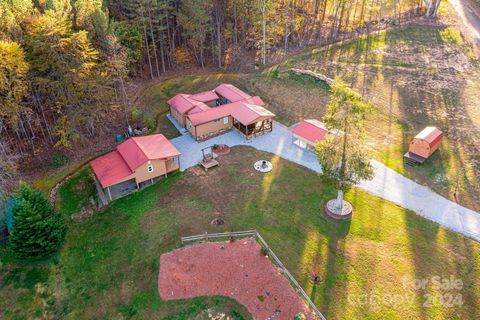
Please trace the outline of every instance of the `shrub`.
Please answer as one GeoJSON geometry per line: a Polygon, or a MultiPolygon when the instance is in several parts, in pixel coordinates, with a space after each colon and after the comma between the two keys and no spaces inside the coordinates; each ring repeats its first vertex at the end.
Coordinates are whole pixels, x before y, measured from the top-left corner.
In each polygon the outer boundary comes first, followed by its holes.
{"type": "Polygon", "coordinates": [[[55,252],[60,246],[63,239],[65,227],[61,215],[56,213],[53,206],[50,204],[42,192],[33,189],[26,184],[21,184],[15,195],[18,200],[18,204],[13,209],[13,229],[10,238],[10,245],[13,251],[20,257],[38,258],[46,256],[55,252]]]}
{"type": "Polygon", "coordinates": [[[262,247],[261,250],[261,254],[264,256],[268,256],[268,250],[266,248],[262,247]]]}
{"type": "Polygon", "coordinates": [[[59,152],[55,153],[54,153],[50,160],[50,164],[53,166],[58,168],[63,166],[69,162],[69,158],[64,154],[59,152]]]}
{"type": "Polygon", "coordinates": [[[306,316],[302,313],[298,313],[294,316],[294,320],[306,320],[306,316]]]}
{"type": "Polygon", "coordinates": [[[151,115],[145,114],[143,118],[143,121],[146,127],[150,130],[154,130],[156,126],[156,122],[154,118],[151,115]]]}
{"type": "Polygon", "coordinates": [[[137,121],[140,117],[141,113],[139,109],[136,107],[134,107],[131,112],[131,118],[133,122],[137,121]]]}

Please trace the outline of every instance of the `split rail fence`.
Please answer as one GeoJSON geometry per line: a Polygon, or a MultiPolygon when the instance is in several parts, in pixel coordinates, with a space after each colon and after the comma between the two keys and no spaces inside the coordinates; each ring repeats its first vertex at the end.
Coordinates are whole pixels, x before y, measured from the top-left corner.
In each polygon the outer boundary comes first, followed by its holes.
{"type": "Polygon", "coordinates": [[[283,273],[292,284],[296,290],[300,293],[309,306],[321,320],[327,320],[323,315],[317,308],[305,291],[288,270],[273,251],[268,244],[260,234],[255,230],[249,230],[247,231],[228,232],[220,233],[207,233],[198,235],[183,237],[181,239],[182,243],[185,243],[199,241],[212,241],[216,239],[227,238],[236,238],[255,237],[262,247],[266,249],[269,255],[269,256],[282,271],[283,273]]]}

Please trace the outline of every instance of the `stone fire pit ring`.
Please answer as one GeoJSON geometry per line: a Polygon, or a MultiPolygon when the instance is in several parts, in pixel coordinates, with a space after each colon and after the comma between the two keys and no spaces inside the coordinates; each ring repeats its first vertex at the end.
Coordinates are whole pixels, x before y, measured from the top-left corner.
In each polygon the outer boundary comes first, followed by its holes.
{"type": "Polygon", "coordinates": [[[256,162],[255,161],[254,168],[258,171],[264,173],[270,172],[273,168],[273,166],[271,162],[267,160],[260,160],[256,162]]]}

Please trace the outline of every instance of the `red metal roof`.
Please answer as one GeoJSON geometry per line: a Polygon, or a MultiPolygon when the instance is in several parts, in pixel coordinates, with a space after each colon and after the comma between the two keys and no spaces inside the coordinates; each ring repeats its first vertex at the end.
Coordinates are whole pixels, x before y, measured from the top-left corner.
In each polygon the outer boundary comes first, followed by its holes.
{"type": "Polygon", "coordinates": [[[189,98],[196,101],[203,102],[208,102],[216,100],[219,98],[217,94],[213,91],[204,91],[190,96],[189,98]]]}
{"type": "Polygon", "coordinates": [[[263,117],[272,117],[276,115],[262,107],[246,103],[239,101],[241,102],[236,102],[219,106],[219,107],[212,108],[206,111],[192,114],[189,114],[188,117],[194,126],[209,122],[226,116],[232,116],[238,121],[244,125],[248,125],[255,122],[258,118],[263,117]]]}
{"type": "Polygon", "coordinates": [[[215,88],[215,92],[229,100],[231,102],[235,102],[251,98],[251,96],[231,84],[227,84],[223,83],[221,84],[215,88]]]}
{"type": "Polygon", "coordinates": [[[232,112],[232,104],[226,104],[214,108],[210,108],[209,110],[192,114],[189,114],[188,117],[194,126],[212,121],[226,116],[230,116],[232,112]]]}
{"type": "Polygon", "coordinates": [[[185,114],[197,104],[188,98],[191,96],[187,94],[178,94],[173,97],[166,102],[181,114],[185,114]]]}
{"type": "Polygon", "coordinates": [[[118,145],[116,150],[96,159],[91,162],[92,167],[96,175],[104,188],[114,184],[131,174],[140,166],[150,160],[165,159],[175,157],[181,154],[168,140],[166,137],[161,134],[148,135],[150,136],[133,137],[118,145]]]}
{"type": "Polygon", "coordinates": [[[235,119],[244,125],[248,125],[254,123],[258,118],[265,117],[272,117],[276,115],[264,108],[260,106],[246,103],[242,102],[238,102],[233,104],[234,106],[233,110],[232,115],[235,119]]]}
{"type": "Polygon", "coordinates": [[[304,120],[299,123],[293,130],[294,134],[299,136],[310,142],[315,143],[324,139],[328,132],[328,131],[322,122],[314,119],[310,119],[308,120],[304,120]]]}
{"type": "Polygon", "coordinates": [[[149,160],[171,158],[180,155],[180,152],[161,134],[155,134],[146,136],[134,137],[131,138],[116,147],[117,149],[129,167],[132,171],[142,165],[149,160]]]}
{"type": "Polygon", "coordinates": [[[265,104],[262,99],[258,96],[255,96],[244,100],[244,102],[251,104],[260,106],[264,106],[265,104]]]}
{"type": "Polygon", "coordinates": [[[91,165],[93,169],[103,188],[113,185],[132,174],[132,172],[120,154],[117,150],[116,150],[109,153],[91,161],[91,165]]]}
{"type": "Polygon", "coordinates": [[[190,109],[187,113],[188,115],[204,111],[211,109],[210,107],[203,103],[201,103],[190,109]]]}
{"type": "Polygon", "coordinates": [[[427,127],[424,129],[419,133],[415,136],[415,139],[425,140],[428,144],[429,143],[430,147],[434,145],[443,138],[443,134],[442,133],[438,128],[434,127],[427,127]]]}

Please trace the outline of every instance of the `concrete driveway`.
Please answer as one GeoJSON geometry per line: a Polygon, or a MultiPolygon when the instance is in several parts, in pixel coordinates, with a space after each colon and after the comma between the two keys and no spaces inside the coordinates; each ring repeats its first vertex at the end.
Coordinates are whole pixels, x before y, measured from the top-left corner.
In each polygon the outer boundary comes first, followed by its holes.
{"type": "MultiPolygon", "coordinates": [[[[363,181],[357,187],[412,211],[445,227],[480,242],[480,214],[474,211],[459,205],[443,197],[426,187],[418,184],[377,161],[371,160],[375,170],[375,177],[370,181],[363,181]]],[[[170,140],[182,154],[180,158],[180,167],[182,171],[198,164],[202,158],[201,149],[216,144],[225,144],[231,147],[241,145],[247,145],[279,156],[285,159],[310,169],[320,174],[321,168],[314,153],[303,149],[293,143],[291,129],[277,122],[273,123],[273,131],[252,140],[247,143],[243,135],[234,130],[203,142],[197,143],[189,134],[184,132],[183,136],[170,140]]]]}
{"type": "Polygon", "coordinates": [[[462,22],[468,29],[474,38],[477,45],[480,46],[480,8],[475,8],[473,3],[472,5],[468,0],[448,0],[449,4],[454,8],[462,22]]]}

